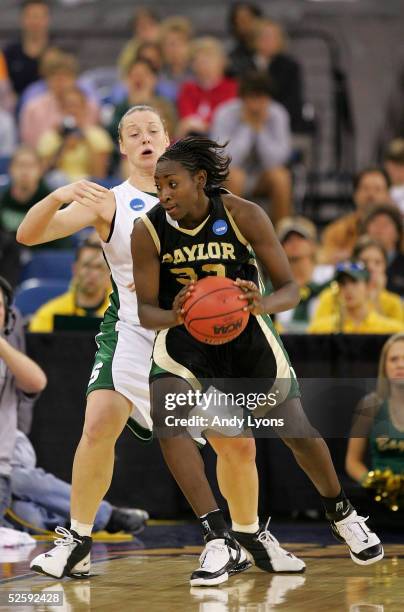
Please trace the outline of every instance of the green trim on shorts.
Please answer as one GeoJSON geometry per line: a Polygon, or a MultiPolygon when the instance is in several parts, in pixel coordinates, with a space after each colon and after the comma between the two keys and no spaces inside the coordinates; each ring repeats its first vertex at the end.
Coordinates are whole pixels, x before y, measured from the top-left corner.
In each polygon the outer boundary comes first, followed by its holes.
{"type": "Polygon", "coordinates": [[[104,314],[104,318],[100,328],[102,332],[102,330],[104,323],[109,324],[107,323],[115,322],[115,323],[119,320],[118,313],[120,308],[120,304],[119,291],[115,282],[111,276],[112,291],[109,297],[110,303],[107,309],[104,314]]]}
{"type": "MultiPolygon", "coordinates": [[[[100,327],[100,332],[95,338],[98,348],[95,355],[94,364],[87,389],[86,395],[96,390],[115,390],[112,373],[113,360],[118,341],[118,331],[116,331],[116,325],[119,320],[118,315],[120,304],[118,288],[112,278],[113,291],[110,296],[110,303],[100,327]]],[[[126,425],[133,435],[141,441],[147,443],[153,439],[153,433],[149,430],[142,427],[133,417],[129,417],[126,425]]]]}
{"type": "MultiPolygon", "coordinates": [[[[301,393],[299,385],[288,354],[278,332],[277,331],[270,315],[266,313],[260,316],[260,317],[269,329],[276,340],[285,358],[291,369],[291,387],[287,399],[291,399],[295,397],[301,397],[301,393]]],[[[255,260],[255,265],[257,269],[258,277],[258,285],[262,295],[269,295],[272,291],[272,284],[269,292],[260,271],[254,251],[251,249],[252,254],[255,260]]]]}
{"type": "Polygon", "coordinates": [[[159,366],[158,366],[154,360],[152,360],[152,363],[150,372],[149,376],[152,377],[157,376],[161,374],[168,374],[167,370],[165,370],[159,366]]]}
{"type": "Polygon", "coordinates": [[[143,443],[151,443],[153,439],[153,432],[141,426],[133,417],[129,417],[126,426],[131,432],[136,437],[143,443]]]}
{"type": "Polygon", "coordinates": [[[101,325],[100,332],[95,338],[98,348],[95,356],[93,368],[91,373],[87,390],[87,396],[91,391],[103,389],[115,389],[112,374],[112,367],[113,359],[118,341],[118,333],[116,330],[116,321],[111,321],[107,324],[104,320],[101,325]]]}
{"type": "Polygon", "coordinates": [[[290,360],[289,356],[281,339],[279,334],[276,329],[270,315],[265,313],[266,314],[260,315],[260,317],[270,330],[277,342],[286,360],[289,365],[291,373],[291,386],[288,394],[286,399],[291,399],[297,397],[301,397],[301,393],[298,381],[290,360]]]}
{"type": "Polygon", "coordinates": [[[118,321],[118,313],[120,304],[118,288],[111,278],[113,290],[110,296],[110,304],[105,313],[104,318],[100,326],[100,331],[95,338],[98,349],[95,355],[93,368],[90,377],[86,395],[95,390],[109,389],[114,390],[115,388],[112,375],[112,364],[118,340],[118,333],[116,330],[116,324],[118,321]]]}
{"type": "Polygon", "coordinates": [[[267,326],[270,330],[272,334],[275,338],[282,351],[285,358],[289,365],[291,366],[291,364],[289,356],[285,348],[278,332],[276,329],[271,317],[269,314],[265,313],[266,314],[260,315],[261,319],[265,322],[267,326]]]}

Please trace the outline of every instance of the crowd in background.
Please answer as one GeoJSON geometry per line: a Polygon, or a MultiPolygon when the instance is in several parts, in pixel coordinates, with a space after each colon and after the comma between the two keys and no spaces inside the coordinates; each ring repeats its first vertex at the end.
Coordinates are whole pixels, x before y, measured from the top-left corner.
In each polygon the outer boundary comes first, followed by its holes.
{"type": "MultiPolygon", "coordinates": [[[[309,146],[313,125],[306,113],[304,75],[298,60],[290,55],[286,30],[255,4],[241,1],[232,5],[228,18],[228,37],[223,41],[196,31],[197,26],[184,16],[171,16],[162,20],[146,7],[137,8],[133,18],[133,34],[115,60],[117,70],[101,66],[110,77],[101,89],[88,71],[81,75],[77,57],[65,51],[52,35],[50,7],[45,0],[28,0],[22,4],[19,38],[5,45],[0,56],[0,164],[3,168],[3,186],[0,195],[0,271],[15,288],[21,282],[21,272],[33,251],[21,250],[13,237],[26,211],[56,187],[86,177],[109,186],[126,179],[127,168],[118,146],[118,122],[127,109],[134,104],[150,104],[162,113],[171,141],[190,134],[206,134],[225,145],[232,162],[227,186],[233,193],[257,201],[268,213],[277,230],[301,290],[301,302],[295,311],[278,315],[277,324],[280,332],[379,332],[404,330],[404,316],[401,299],[404,294],[403,218],[404,210],[404,139],[396,138],[385,147],[383,166],[363,169],[352,181],[352,212],[341,216],[320,231],[299,211],[294,192],[293,164],[309,146]],[[366,269],[359,276],[348,261],[363,262],[366,269]]],[[[68,239],[49,244],[45,248],[72,249],[80,242],[68,239]]]]}
{"type": "MultiPolygon", "coordinates": [[[[257,6],[248,2],[235,3],[230,11],[228,44],[211,36],[195,34],[195,25],[181,15],[161,20],[147,8],[138,8],[133,19],[133,35],[116,59],[116,70],[105,67],[110,86],[100,89],[90,74],[81,75],[77,57],[61,48],[51,32],[51,14],[46,0],[27,0],[22,6],[20,38],[5,45],[0,56],[0,174],[3,180],[0,195],[0,273],[17,292],[29,263],[42,246],[21,249],[14,236],[27,210],[57,187],[86,177],[110,187],[127,178],[125,159],[118,150],[118,124],[123,114],[133,105],[149,104],[162,114],[171,141],[192,134],[208,135],[224,145],[232,159],[227,187],[235,194],[257,201],[270,215],[300,290],[301,301],[294,310],[276,315],[276,326],[281,333],[334,333],[393,334],[404,331],[404,247],[403,226],[404,204],[404,141],[399,133],[383,150],[383,165],[364,168],[352,178],[352,212],[341,214],[322,230],[300,212],[294,193],[293,165],[309,146],[313,125],[305,110],[305,89],[301,65],[288,51],[287,32],[257,6]]],[[[58,317],[101,318],[109,303],[110,276],[97,236],[87,234],[45,245],[49,257],[58,250],[70,249],[73,261],[70,285],[24,320],[32,332],[53,332],[58,317]]],[[[373,445],[372,465],[365,465],[365,445],[350,444],[347,460],[347,472],[360,483],[368,474],[368,467],[377,466],[381,450],[375,446],[376,434],[372,429],[370,440],[373,445]]],[[[382,355],[381,373],[387,379],[396,377],[388,360],[404,360],[403,335],[398,335],[382,355]]],[[[114,531],[126,525],[129,518],[108,505],[101,528],[114,531]]],[[[384,410],[401,396],[401,391],[383,395],[384,410]]],[[[43,509],[37,523],[48,529],[53,519],[43,509]]],[[[68,484],[58,481],[64,510],[68,484]]],[[[36,470],[35,459],[26,465],[13,465],[19,469],[36,470]]],[[[30,500],[29,516],[38,511],[38,500],[30,500]]],[[[45,377],[34,385],[35,393],[44,389],[45,377]]],[[[266,279],[266,291],[271,291],[270,279],[266,279]]],[[[0,499],[3,476],[0,468],[0,499]]]]}

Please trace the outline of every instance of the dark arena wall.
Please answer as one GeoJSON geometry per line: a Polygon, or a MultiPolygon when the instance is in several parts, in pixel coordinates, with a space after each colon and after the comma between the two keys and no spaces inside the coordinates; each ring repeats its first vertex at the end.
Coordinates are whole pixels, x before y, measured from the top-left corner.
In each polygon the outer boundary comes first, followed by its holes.
{"type": "MultiPolygon", "coordinates": [[[[344,475],[345,436],[348,431],[353,411],[362,395],[363,381],[372,387],[377,370],[377,359],[386,336],[299,336],[289,335],[282,338],[302,387],[304,405],[311,421],[327,439],[338,471],[343,482],[348,480],[344,475]],[[316,403],[312,401],[312,388],[308,383],[314,380],[316,403]]],[[[43,367],[48,377],[48,386],[35,406],[31,438],[37,453],[38,465],[70,483],[74,452],[80,438],[84,416],[85,393],[95,351],[94,337],[90,334],[89,333],[28,334],[27,339],[28,354],[43,367]]],[[[116,462],[113,480],[107,498],[116,505],[144,507],[156,518],[191,516],[191,512],[164,463],[157,440],[147,445],[140,442],[126,429],[119,440],[116,449],[116,462]]],[[[290,452],[280,440],[258,438],[257,443],[257,458],[261,487],[260,510],[262,514],[319,508],[319,497],[305,475],[297,466],[290,452]]],[[[214,456],[211,449],[203,449],[208,476],[216,485],[214,456]]]]}

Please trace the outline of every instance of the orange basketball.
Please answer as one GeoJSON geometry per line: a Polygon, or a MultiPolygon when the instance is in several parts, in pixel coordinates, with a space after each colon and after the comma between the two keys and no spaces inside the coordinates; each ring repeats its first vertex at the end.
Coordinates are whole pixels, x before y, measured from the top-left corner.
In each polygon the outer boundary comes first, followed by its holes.
{"type": "Polygon", "coordinates": [[[239,300],[239,296],[244,294],[242,289],[235,285],[233,280],[225,277],[209,276],[198,281],[195,285],[193,293],[184,303],[184,324],[188,332],[195,338],[203,343],[218,345],[226,343],[240,335],[247,325],[250,313],[243,310],[247,302],[239,300]]]}

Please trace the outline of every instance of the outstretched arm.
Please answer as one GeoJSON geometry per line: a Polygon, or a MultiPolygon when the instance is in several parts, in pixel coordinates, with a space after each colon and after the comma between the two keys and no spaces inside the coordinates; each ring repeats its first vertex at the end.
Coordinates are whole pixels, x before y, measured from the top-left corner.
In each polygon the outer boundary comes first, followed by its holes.
{"type": "Polygon", "coordinates": [[[160,263],[156,247],[143,221],[140,219],[135,222],[131,237],[131,245],[133,264],[133,271],[138,303],[138,314],[141,325],[146,328],[157,330],[170,328],[182,324],[182,315],[181,308],[183,302],[192,290],[189,285],[183,288],[176,297],[171,310],[160,309],[158,299],[159,291],[160,263]]]}
{"type": "MultiPolygon", "coordinates": [[[[285,311],[295,307],[300,301],[298,286],[293,278],[289,263],[285,253],[276,235],[272,224],[268,216],[258,205],[232,195],[224,196],[225,204],[245,239],[249,243],[271,279],[272,284],[275,291],[270,295],[260,298],[260,307],[256,309],[250,306],[253,314],[274,313],[285,311]]],[[[247,292],[244,297],[253,300],[257,298],[256,292],[252,293],[247,292]]],[[[237,283],[249,290],[251,286],[248,281],[240,281],[237,283]]]]}
{"type": "Polygon", "coordinates": [[[48,242],[71,235],[85,227],[94,226],[103,238],[108,236],[110,223],[112,219],[114,208],[114,197],[112,192],[105,188],[89,181],[83,180],[57,189],[33,206],[28,212],[17,231],[17,241],[28,246],[48,242]],[[72,203],[63,210],[59,210],[64,203],[72,203]]]}

